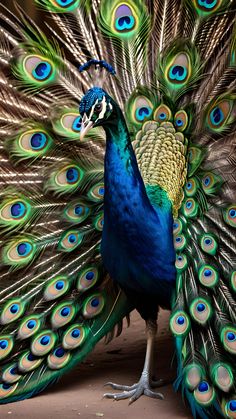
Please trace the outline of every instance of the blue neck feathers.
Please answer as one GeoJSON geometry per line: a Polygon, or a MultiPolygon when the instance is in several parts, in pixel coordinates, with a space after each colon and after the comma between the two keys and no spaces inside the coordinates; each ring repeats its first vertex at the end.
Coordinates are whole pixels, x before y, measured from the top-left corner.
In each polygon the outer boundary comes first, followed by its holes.
{"type": "Polygon", "coordinates": [[[112,277],[117,280],[124,289],[128,283],[130,288],[144,290],[143,287],[151,292],[153,287],[153,280],[159,278],[169,281],[175,281],[175,270],[174,266],[175,256],[173,245],[172,231],[173,221],[171,210],[171,206],[163,208],[156,208],[150,203],[137,163],[135,155],[133,151],[125,121],[121,111],[117,105],[113,103],[115,110],[112,121],[108,122],[104,127],[106,135],[105,178],[104,223],[102,242],[102,254],[104,263],[112,277]]]}

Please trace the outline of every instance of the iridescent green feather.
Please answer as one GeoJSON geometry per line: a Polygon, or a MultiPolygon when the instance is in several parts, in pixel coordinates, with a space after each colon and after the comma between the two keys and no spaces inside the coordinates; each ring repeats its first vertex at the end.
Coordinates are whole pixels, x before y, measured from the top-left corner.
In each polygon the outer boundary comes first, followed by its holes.
{"type": "Polygon", "coordinates": [[[35,0],[35,3],[42,8],[53,13],[65,13],[72,12],[76,11],[77,8],[81,6],[82,1],[80,0],[68,0],[64,1],[60,0],[35,0]]]}
{"type": "Polygon", "coordinates": [[[32,205],[32,201],[28,199],[22,194],[15,192],[9,191],[4,196],[3,194],[3,199],[0,204],[0,226],[4,228],[5,231],[21,228],[24,225],[31,219],[34,213],[34,209],[32,205]]]}
{"type": "Polygon", "coordinates": [[[141,86],[136,88],[129,98],[126,104],[126,116],[130,125],[131,129],[134,125],[136,129],[142,126],[144,122],[150,119],[153,119],[153,113],[157,105],[157,99],[154,93],[149,89],[145,87],[141,86]]]}
{"type": "Polygon", "coordinates": [[[31,31],[34,36],[34,41],[32,38],[21,44],[20,43],[18,56],[14,61],[12,68],[12,71],[14,75],[19,81],[22,86],[29,91],[38,91],[57,81],[58,71],[63,68],[63,60],[60,49],[56,41],[50,42],[44,33],[42,33],[31,27],[31,31]]]}
{"type": "Polygon", "coordinates": [[[144,32],[149,30],[150,21],[148,13],[146,7],[142,1],[140,0],[135,1],[131,0],[126,0],[124,3],[120,0],[102,0],[100,7],[100,12],[99,21],[101,28],[105,35],[128,41],[133,39],[139,35],[141,28],[143,36],[148,35],[144,32]]]}
{"type": "Polygon", "coordinates": [[[160,83],[160,87],[165,95],[171,97],[172,101],[176,101],[191,88],[195,87],[200,78],[201,72],[201,65],[199,55],[197,50],[191,43],[179,40],[181,41],[176,41],[165,50],[161,54],[158,64],[157,75],[160,83]]]}
{"type": "Polygon", "coordinates": [[[33,161],[46,155],[50,153],[49,152],[53,146],[53,139],[50,133],[46,130],[44,125],[37,124],[33,123],[29,123],[26,127],[22,128],[17,134],[17,136],[11,137],[6,143],[6,149],[13,161],[17,164],[24,160],[28,160],[29,159],[33,161]]]}

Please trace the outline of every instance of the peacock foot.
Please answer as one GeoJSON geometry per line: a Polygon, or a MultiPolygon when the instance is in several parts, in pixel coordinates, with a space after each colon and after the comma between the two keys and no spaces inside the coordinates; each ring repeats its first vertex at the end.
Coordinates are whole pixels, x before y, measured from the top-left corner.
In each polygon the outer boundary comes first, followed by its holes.
{"type": "Polygon", "coordinates": [[[146,373],[142,373],[141,377],[139,382],[131,386],[122,385],[109,382],[104,385],[109,385],[115,390],[121,390],[121,393],[105,393],[103,397],[109,398],[115,400],[121,400],[125,399],[130,398],[129,404],[130,404],[137,400],[140,396],[145,395],[152,398],[164,399],[163,394],[153,391],[152,389],[162,386],[165,384],[164,380],[160,380],[154,381],[150,380],[148,375],[146,373]]]}

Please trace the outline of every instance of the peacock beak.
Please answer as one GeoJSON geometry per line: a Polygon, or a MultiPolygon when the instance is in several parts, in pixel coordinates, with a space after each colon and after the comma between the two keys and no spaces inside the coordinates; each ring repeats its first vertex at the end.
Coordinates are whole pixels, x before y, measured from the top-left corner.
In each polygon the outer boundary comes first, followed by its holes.
{"type": "Polygon", "coordinates": [[[91,120],[90,121],[86,114],[85,113],[82,119],[82,121],[80,133],[80,139],[82,142],[84,138],[88,131],[92,128],[93,128],[94,124],[91,120]]]}

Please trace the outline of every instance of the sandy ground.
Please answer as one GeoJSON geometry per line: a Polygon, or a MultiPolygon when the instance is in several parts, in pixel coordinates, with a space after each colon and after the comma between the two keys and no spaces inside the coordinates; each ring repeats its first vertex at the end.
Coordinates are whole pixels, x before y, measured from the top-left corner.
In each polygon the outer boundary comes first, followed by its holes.
{"type": "MultiPolygon", "coordinates": [[[[104,346],[103,342],[99,343],[95,350],[82,365],[78,366],[53,387],[47,390],[42,394],[32,399],[7,405],[0,406],[0,419],[7,419],[19,418],[24,419],[59,419],[63,418],[68,419],[72,418],[93,419],[99,418],[110,419],[155,419],[188,419],[192,417],[187,407],[183,404],[180,393],[175,394],[171,384],[161,388],[157,391],[163,392],[165,400],[159,400],[143,397],[129,406],[127,400],[116,402],[101,397],[105,391],[104,384],[109,381],[125,384],[132,384],[138,380],[143,364],[145,349],[145,342],[144,323],[136,312],[131,317],[131,326],[123,331],[120,337],[115,339],[108,345],[104,346]]],[[[173,352],[173,342],[168,329],[168,313],[161,312],[159,318],[159,328],[157,344],[157,375],[162,378],[173,379],[175,375],[175,368],[172,364],[173,352]]]]}

